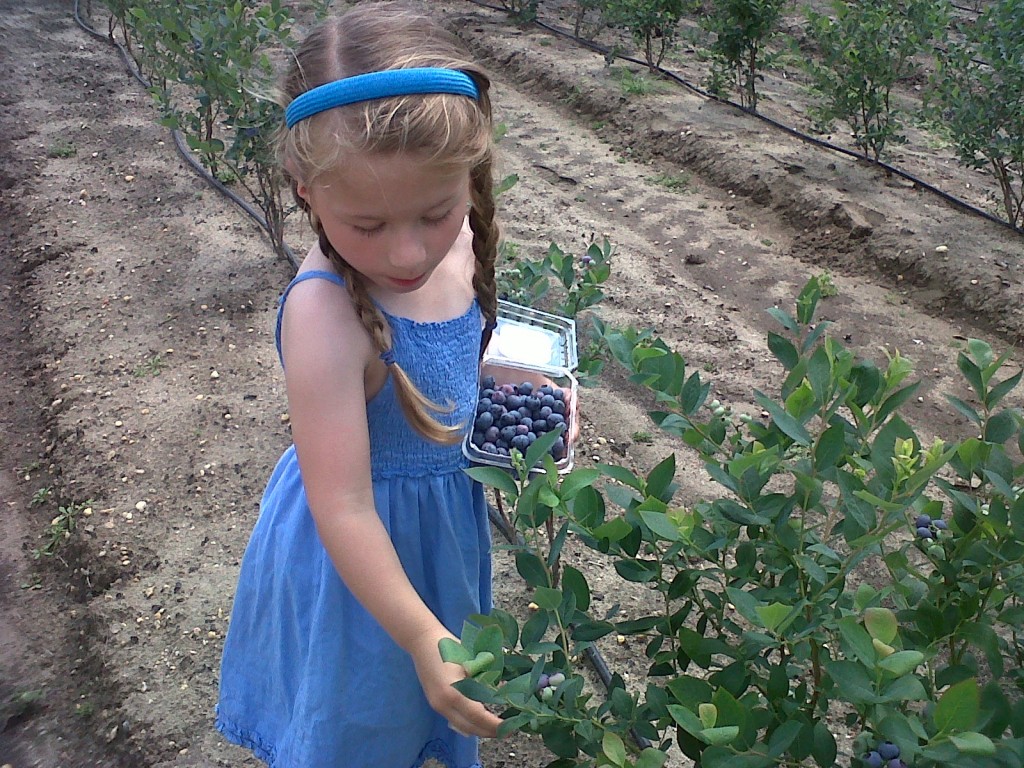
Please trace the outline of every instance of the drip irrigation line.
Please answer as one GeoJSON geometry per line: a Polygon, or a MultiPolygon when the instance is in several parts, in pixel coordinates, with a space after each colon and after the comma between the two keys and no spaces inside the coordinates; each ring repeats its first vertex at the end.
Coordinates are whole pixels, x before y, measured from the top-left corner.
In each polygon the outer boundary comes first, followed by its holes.
{"type": "MultiPolygon", "coordinates": [[[[756,118],[806,143],[841,154],[883,170],[888,174],[898,176],[937,196],[956,207],[1004,227],[1017,234],[1024,235],[1024,229],[1019,227],[925,181],[904,170],[879,160],[874,160],[855,151],[809,135],[775,119],[752,110],[728,99],[717,96],[687,81],[675,73],[658,66],[653,69],[661,76],[707,99],[733,108],[748,116],[756,118]]],[[[578,36],[573,33],[535,18],[533,24],[551,33],[602,54],[605,58],[619,59],[651,69],[646,61],[620,53],[615,50],[578,36]]],[[[474,5],[496,11],[508,13],[507,9],[494,6],[480,0],[467,0],[474,5]]]]}
{"type": "MultiPolygon", "coordinates": [[[[607,691],[611,690],[613,679],[613,675],[605,660],[596,646],[591,645],[584,648],[583,655],[593,668],[607,691]]],[[[501,533],[508,543],[515,546],[526,547],[525,539],[515,530],[489,501],[487,505],[488,516],[491,522],[501,533]]],[[[630,734],[635,744],[642,750],[654,746],[650,740],[637,732],[634,728],[630,728],[630,734]]]]}
{"type": "MultiPolygon", "coordinates": [[[[238,206],[264,230],[270,236],[271,229],[263,215],[244,199],[211,174],[195,157],[188,147],[183,134],[178,129],[170,129],[171,136],[178,152],[195,173],[221,194],[238,206]]],[[[139,70],[135,62],[124,46],[111,35],[104,35],[96,30],[80,17],[80,0],[74,0],[73,9],[74,20],[81,29],[96,39],[112,45],[117,49],[127,70],[147,90],[153,88],[139,70]]],[[[286,243],[282,242],[281,247],[292,268],[297,271],[299,262],[293,251],[286,243]]]]}

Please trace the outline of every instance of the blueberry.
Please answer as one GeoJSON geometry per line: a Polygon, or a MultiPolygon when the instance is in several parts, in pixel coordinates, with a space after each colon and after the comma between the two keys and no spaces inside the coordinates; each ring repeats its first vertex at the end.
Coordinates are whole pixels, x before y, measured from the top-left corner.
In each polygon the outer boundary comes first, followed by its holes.
{"type": "Polygon", "coordinates": [[[533,421],[532,431],[539,435],[540,435],[548,431],[549,427],[547,421],[543,419],[537,419],[533,421]]]}
{"type": "Polygon", "coordinates": [[[515,394],[516,388],[513,384],[501,384],[500,389],[506,396],[515,394]]]}
{"type": "Polygon", "coordinates": [[[497,403],[492,403],[489,412],[495,418],[499,417],[506,412],[505,406],[497,403]]]}
{"type": "Polygon", "coordinates": [[[565,454],[565,442],[563,438],[559,437],[552,445],[550,451],[552,456],[556,461],[562,459],[565,454]]]}
{"type": "Polygon", "coordinates": [[[549,406],[545,405],[540,408],[538,412],[539,418],[546,419],[553,413],[553,409],[549,406]]]}
{"type": "Polygon", "coordinates": [[[944,520],[939,519],[932,521],[932,525],[935,529],[940,530],[948,530],[948,525],[944,520]]]}
{"type": "Polygon", "coordinates": [[[482,413],[487,412],[492,404],[491,400],[487,398],[481,398],[478,402],[476,412],[478,415],[482,413]]]}
{"type": "Polygon", "coordinates": [[[521,452],[525,452],[531,443],[527,434],[517,434],[512,439],[511,446],[521,452]]]}
{"type": "Polygon", "coordinates": [[[862,760],[868,768],[882,768],[885,761],[877,751],[871,751],[863,756],[862,760]]]}
{"type": "Polygon", "coordinates": [[[531,431],[527,435],[531,445],[537,438],[537,434],[531,431]]]}
{"type": "Polygon", "coordinates": [[[531,414],[530,409],[525,406],[521,406],[517,411],[520,416],[520,422],[523,419],[530,418],[531,414]]]}
{"type": "Polygon", "coordinates": [[[488,389],[492,389],[496,386],[496,382],[494,376],[485,376],[481,383],[483,387],[488,389]]]}
{"type": "Polygon", "coordinates": [[[930,528],[924,527],[920,527],[916,529],[918,538],[931,540],[934,536],[930,528]]]}
{"type": "Polygon", "coordinates": [[[541,407],[540,398],[535,396],[529,396],[526,401],[525,406],[531,410],[531,411],[535,411],[541,407]]]}
{"type": "Polygon", "coordinates": [[[533,424],[533,419],[528,416],[522,416],[519,423],[527,428],[527,431],[531,431],[533,424]]]}
{"type": "Polygon", "coordinates": [[[510,410],[517,410],[524,404],[525,398],[519,395],[507,395],[505,406],[510,410]]]}
{"type": "Polygon", "coordinates": [[[481,448],[482,452],[493,454],[497,454],[498,452],[497,446],[493,443],[489,442],[484,442],[481,448]]]}
{"type": "Polygon", "coordinates": [[[885,741],[877,746],[876,750],[881,757],[885,760],[890,760],[900,757],[900,748],[895,744],[889,741],[885,741]]]}
{"type": "Polygon", "coordinates": [[[499,455],[506,456],[510,456],[510,452],[509,448],[503,446],[499,446],[498,451],[499,455]]]}
{"type": "Polygon", "coordinates": [[[556,401],[551,393],[544,395],[541,399],[541,405],[549,408],[553,406],[556,401]]]}
{"type": "Polygon", "coordinates": [[[538,691],[548,686],[549,682],[549,678],[548,674],[542,673],[540,676],[536,689],[538,691]]]}
{"type": "Polygon", "coordinates": [[[496,443],[499,438],[499,427],[495,426],[490,426],[484,433],[484,438],[486,442],[496,443]]]}
{"type": "Polygon", "coordinates": [[[931,525],[932,519],[927,515],[922,514],[917,517],[915,521],[915,528],[926,528],[931,525]]]}
{"type": "Polygon", "coordinates": [[[907,768],[907,765],[900,758],[895,758],[888,761],[887,768],[907,768]]]}
{"type": "Polygon", "coordinates": [[[543,395],[551,395],[553,392],[553,386],[546,384],[539,388],[539,392],[543,395]]]}
{"type": "Polygon", "coordinates": [[[531,382],[527,381],[522,383],[518,386],[518,393],[524,396],[528,396],[532,394],[534,386],[531,382]]]}
{"type": "Polygon", "coordinates": [[[546,419],[550,428],[553,428],[557,426],[565,423],[565,418],[561,414],[554,413],[550,415],[546,419]]]}
{"type": "Polygon", "coordinates": [[[493,393],[493,388],[486,388],[481,390],[480,395],[481,399],[486,398],[488,399],[492,397],[493,393]]]}
{"type": "Polygon", "coordinates": [[[553,398],[557,401],[564,402],[565,395],[564,391],[560,388],[555,388],[552,392],[553,398]]]}
{"type": "Polygon", "coordinates": [[[512,438],[516,436],[516,430],[515,426],[510,425],[508,426],[503,426],[500,430],[500,439],[508,443],[511,443],[512,438]]]}
{"type": "Polygon", "coordinates": [[[483,431],[488,429],[494,422],[494,417],[492,413],[488,411],[479,414],[476,419],[474,425],[476,429],[483,431]]]}
{"type": "Polygon", "coordinates": [[[511,412],[507,412],[500,417],[499,422],[499,427],[514,426],[519,423],[520,417],[518,412],[513,411],[511,412]]]}
{"type": "Polygon", "coordinates": [[[495,390],[491,396],[492,403],[496,404],[505,405],[507,398],[505,393],[500,390],[495,390]]]}
{"type": "Polygon", "coordinates": [[[516,426],[516,432],[517,436],[520,435],[527,435],[530,430],[529,426],[521,423],[516,426]]]}
{"type": "Polygon", "coordinates": [[[474,431],[471,438],[471,444],[479,448],[486,440],[485,439],[484,432],[478,431],[474,431]]]}
{"type": "Polygon", "coordinates": [[[552,406],[553,412],[557,414],[564,415],[566,408],[565,403],[560,400],[556,400],[555,404],[552,406]]]}

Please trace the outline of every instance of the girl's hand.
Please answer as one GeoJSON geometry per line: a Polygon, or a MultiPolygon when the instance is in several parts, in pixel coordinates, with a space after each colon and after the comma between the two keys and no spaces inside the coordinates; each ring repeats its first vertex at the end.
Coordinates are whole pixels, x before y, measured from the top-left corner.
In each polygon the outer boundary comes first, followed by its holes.
{"type": "Polygon", "coordinates": [[[501,719],[486,709],[483,704],[463,696],[452,684],[466,677],[466,673],[461,665],[442,661],[437,643],[445,637],[457,640],[452,634],[445,632],[435,635],[428,633],[412,652],[413,659],[418,677],[432,708],[447,719],[452,729],[461,734],[489,738],[495,738],[501,719]]]}

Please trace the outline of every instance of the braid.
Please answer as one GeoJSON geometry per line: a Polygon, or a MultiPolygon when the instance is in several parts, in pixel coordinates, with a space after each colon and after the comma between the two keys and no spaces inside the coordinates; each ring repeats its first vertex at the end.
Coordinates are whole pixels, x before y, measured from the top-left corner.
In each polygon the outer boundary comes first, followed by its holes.
{"type": "Polygon", "coordinates": [[[497,292],[495,278],[495,266],[500,230],[495,217],[495,206],[493,193],[492,161],[489,155],[474,167],[471,176],[471,196],[470,225],[473,232],[472,245],[475,257],[473,285],[485,322],[485,328],[482,335],[480,351],[481,357],[489,342],[497,314],[497,292]]]}
{"type": "MultiPolygon", "coordinates": [[[[455,407],[449,402],[445,407],[433,402],[423,395],[399,364],[395,362],[388,365],[388,371],[392,377],[398,401],[407,420],[416,432],[428,440],[443,444],[456,444],[462,439],[463,425],[448,426],[434,419],[429,413],[451,413],[455,407]]],[[[362,325],[369,335],[375,349],[379,354],[391,350],[392,342],[390,327],[369,294],[362,276],[341,257],[328,240],[323,228],[319,227],[319,239],[321,250],[339,270],[362,325]]]]}

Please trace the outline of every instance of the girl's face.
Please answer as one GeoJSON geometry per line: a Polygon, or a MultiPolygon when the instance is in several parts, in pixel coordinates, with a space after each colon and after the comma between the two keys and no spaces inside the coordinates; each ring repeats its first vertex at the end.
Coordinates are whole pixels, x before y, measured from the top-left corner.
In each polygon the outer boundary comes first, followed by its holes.
{"type": "Polygon", "coordinates": [[[468,170],[445,171],[415,155],[368,154],[351,157],[342,167],[321,176],[314,183],[297,185],[299,194],[311,207],[336,251],[357,271],[383,292],[409,293],[422,286],[449,252],[460,232],[468,209],[470,184],[468,170]]]}

